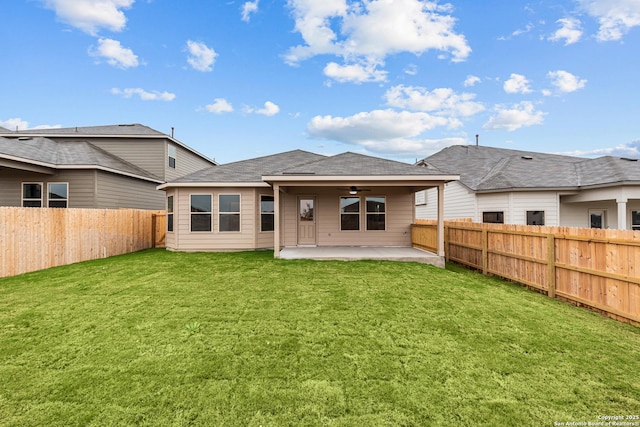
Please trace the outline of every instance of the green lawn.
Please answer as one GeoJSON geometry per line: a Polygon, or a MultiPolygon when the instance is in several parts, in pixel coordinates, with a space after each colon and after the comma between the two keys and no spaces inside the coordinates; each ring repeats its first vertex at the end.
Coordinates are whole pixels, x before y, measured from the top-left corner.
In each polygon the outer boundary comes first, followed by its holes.
{"type": "Polygon", "coordinates": [[[366,426],[478,425],[497,426],[552,426],[556,422],[598,422],[598,416],[640,414],[640,329],[537,294],[516,285],[453,266],[443,270],[415,263],[375,262],[326,262],[273,260],[271,252],[191,254],[151,250],[123,256],[72,265],[0,280],[0,426],[73,425],[207,425],[271,426],[294,425],[366,426]]]}

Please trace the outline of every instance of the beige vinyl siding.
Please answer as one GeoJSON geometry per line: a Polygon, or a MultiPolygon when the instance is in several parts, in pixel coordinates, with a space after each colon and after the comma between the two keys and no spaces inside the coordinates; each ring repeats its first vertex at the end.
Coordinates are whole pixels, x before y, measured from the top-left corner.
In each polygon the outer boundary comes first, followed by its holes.
{"type": "Polygon", "coordinates": [[[182,147],[169,141],[166,141],[165,146],[166,154],[164,160],[166,170],[165,181],[171,181],[175,179],[211,166],[212,164],[201,157],[182,147]],[[176,165],[175,169],[168,166],[168,148],[170,144],[176,148],[176,165]]]}
{"type": "Polygon", "coordinates": [[[156,190],[157,183],[132,178],[101,171],[97,171],[97,196],[96,207],[101,208],[120,208],[124,207],[137,209],[164,210],[166,206],[165,197],[165,192],[160,190],[156,190]]]}
{"type": "Polygon", "coordinates": [[[314,189],[293,189],[284,195],[285,225],[284,246],[297,246],[297,204],[298,196],[316,196],[316,245],[321,246],[411,246],[410,226],[413,221],[413,214],[414,204],[413,193],[405,189],[393,188],[376,188],[369,192],[359,194],[361,198],[360,231],[340,231],[340,196],[346,196],[345,192],[340,192],[330,188],[324,189],[316,188],[314,189]],[[386,231],[366,231],[365,206],[365,200],[366,196],[375,197],[384,196],[386,200],[386,231]]]}
{"type": "Polygon", "coordinates": [[[171,243],[167,239],[167,248],[172,250],[185,251],[213,251],[236,250],[248,250],[255,249],[255,190],[251,188],[180,188],[175,190],[174,209],[174,228],[176,232],[176,236],[171,243]],[[190,232],[190,194],[212,194],[213,223],[211,232],[190,232]],[[240,232],[218,232],[219,194],[240,194],[240,232]]]}
{"type": "MultiPolygon", "coordinates": [[[[476,197],[474,193],[466,187],[458,182],[445,183],[444,198],[444,219],[452,219],[471,218],[475,220],[477,218],[476,197]]],[[[416,206],[416,217],[423,219],[437,219],[438,209],[438,188],[426,189],[426,205],[420,205],[416,206]]]]}
{"type": "Polygon", "coordinates": [[[22,182],[44,182],[45,179],[49,179],[52,175],[44,175],[40,174],[23,172],[15,170],[0,168],[0,206],[21,206],[21,202],[22,182]]]}

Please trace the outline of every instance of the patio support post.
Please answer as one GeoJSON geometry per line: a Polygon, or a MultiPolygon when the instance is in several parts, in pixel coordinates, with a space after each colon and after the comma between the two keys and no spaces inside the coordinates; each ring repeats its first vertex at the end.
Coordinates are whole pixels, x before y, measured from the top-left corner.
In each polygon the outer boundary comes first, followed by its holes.
{"type": "Polygon", "coordinates": [[[438,240],[437,247],[437,255],[441,257],[445,257],[444,232],[444,183],[440,183],[438,186],[438,200],[437,204],[438,210],[438,225],[437,236],[438,240]]]}
{"type": "Polygon", "coordinates": [[[281,225],[280,216],[280,187],[277,183],[273,185],[274,193],[274,258],[280,258],[280,223],[281,225]]]}
{"type": "Polygon", "coordinates": [[[627,201],[629,201],[625,198],[623,199],[617,199],[617,210],[618,224],[617,228],[623,230],[627,230],[627,213],[626,215],[627,201]]]}

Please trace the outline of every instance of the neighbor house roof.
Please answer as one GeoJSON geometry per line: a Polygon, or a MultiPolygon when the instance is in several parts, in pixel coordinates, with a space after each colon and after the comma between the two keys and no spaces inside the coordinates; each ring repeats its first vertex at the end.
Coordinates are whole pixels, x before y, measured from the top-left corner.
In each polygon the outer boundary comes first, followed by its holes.
{"type": "Polygon", "coordinates": [[[129,138],[133,139],[164,138],[199,156],[214,165],[216,165],[215,161],[202,154],[171,136],[141,124],[136,123],[132,124],[124,124],[60,128],[49,128],[12,131],[0,127],[0,137],[16,138],[22,136],[39,136],[49,138],[67,137],[68,138],[129,138]]]}
{"type": "Polygon", "coordinates": [[[94,168],[156,182],[162,182],[161,179],[140,168],[85,141],[65,142],[60,142],[41,137],[23,137],[15,139],[0,138],[0,158],[56,169],[87,169],[94,168]]]}
{"type": "Polygon", "coordinates": [[[445,177],[440,171],[423,168],[413,165],[349,152],[333,156],[326,156],[301,150],[295,150],[287,152],[211,167],[177,179],[172,182],[161,185],[159,189],[178,186],[226,186],[230,185],[265,186],[272,181],[305,180],[312,180],[353,177],[375,177],[388,180],[397,177],[403,179],[411,177],[452,180],[458,178],[457,174],[445,177]]]}
{"type": "Polygon", "coordinates": [[[554,189],[577,189],[586,187],[618,184],[623,183],[640,183],[640,163],[635,159],[627,159],[609,156],[594,159],[527,151],[505,149],[483,146],[459,145],[449,147],[422,160],[417,164],[431,168],[436,168],[442,171],[460,174],[460,182],[472,190],[481,192],[486,191],[554,189]]]}

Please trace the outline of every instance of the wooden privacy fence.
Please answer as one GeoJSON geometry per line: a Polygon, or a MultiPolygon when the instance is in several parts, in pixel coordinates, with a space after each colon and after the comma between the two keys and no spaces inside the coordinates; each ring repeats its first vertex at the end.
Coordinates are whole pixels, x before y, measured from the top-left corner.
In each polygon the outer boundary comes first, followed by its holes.
{"type": "MultiPolygon", "coordinates": [[[[553,298],[558,298],[599,310],[614,318],[640,323],[640,231],[587,229],[564,227],[549,227],[445,221],[445,259],[479,269],[484,273],[499,276],[539,290],[553,298]]],[[[429,247],[436,238],[437,230],[435,224],[422,221],[412,226],[412,238],[425,240],[414,240],[414,247],[429,247]]]]}
{"type": "Polygon", "coordinates": [[[51,267],[127,253],[158,246],[164,246],[165,226],[164,212],[127,209],[113,210],[0,207],[0,278],[51,267]]]}

